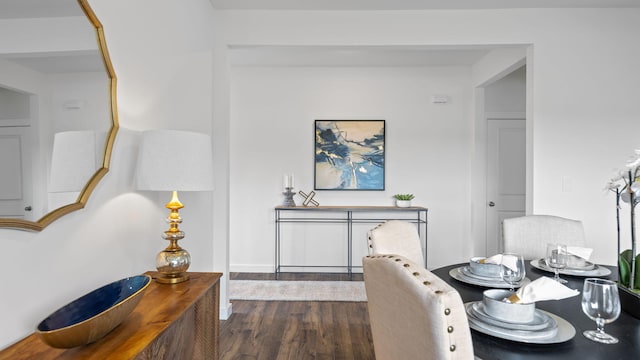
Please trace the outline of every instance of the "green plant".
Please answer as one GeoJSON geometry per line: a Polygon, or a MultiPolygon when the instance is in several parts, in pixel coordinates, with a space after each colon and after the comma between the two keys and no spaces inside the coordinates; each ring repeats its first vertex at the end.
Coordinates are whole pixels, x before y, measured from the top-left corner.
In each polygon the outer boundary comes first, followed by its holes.
{"type": "Polygon", "coordinates": [[[617,250],[619,254],[618,263],[619,281],[621,286],[640,294],[640,271],[636,268],[640,263],[640,257],[637,250],[635,216],[635,208],[640,202],[640,149],[636,149],[634,157],[626,163],[626,169],[619,172],[608,184],[608,189],[616,193],[617,250]],[[621,252],[620,214],[621,206],[621,201],[629,204],[630,218],[630,226],[631,248],[621,252]]]}
{"type": "Polygon", "coordinates": [[[393,195],[393,197],[398,200],[407,201],[412,200],[415,196],[412,194],[397,194],[393,195]]]}
{"type": "MultiPolygon", "coordinates": [[[[637,293],[640,293],[640,272],[635,272],[633,284],[632,285],[630,280],[631,276],[631,270],[632,258],[633,258],[631,249],[627,249],[620,254],[619,259],[619,266],[620,284],[625,287],[632,290],[637,293]]],[[[640,255],[637,255],[635,261],[636,264],[640,263],[640,255]]]]}

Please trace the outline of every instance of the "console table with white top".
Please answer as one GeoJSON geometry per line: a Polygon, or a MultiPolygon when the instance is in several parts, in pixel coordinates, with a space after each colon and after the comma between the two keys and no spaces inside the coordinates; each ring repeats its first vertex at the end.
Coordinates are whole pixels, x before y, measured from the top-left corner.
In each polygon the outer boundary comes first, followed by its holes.
{"type": "Polygon", "coordinates": [[[426,268],[427,256],[427,207],[363,206],[275,206],[275,274],[276,280],[283,268],[298,268],[311,267],[315,268],[328,267],[334,268],[339,267],[345,267],[350,278],[354,267],[352,259],[353,247],[353,223],[369,223],[376,224],[391,220],[401,220],[415,223],[423,245],[426,268]],[[326,223],[347,224],[347,264],[343,266],[281,264],[281,223],[326,223]]]}

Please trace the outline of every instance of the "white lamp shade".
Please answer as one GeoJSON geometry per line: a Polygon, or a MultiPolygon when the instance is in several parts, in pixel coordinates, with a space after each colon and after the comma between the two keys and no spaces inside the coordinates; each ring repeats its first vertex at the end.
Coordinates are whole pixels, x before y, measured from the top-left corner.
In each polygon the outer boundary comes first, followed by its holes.
{"type": "Polygon", "coordinates": [[[143,132],[139,150],[136,178],[136,188],[140,190],[165,191],[206,191],[213,190],[213,164],[211,140],[209,135],[193,132],[173,130],[151,130],[143,132]]]}
{"type": "Polygon", "coordinates": [[[92,131],[68,131],[56,133],[54,136],[49,187],[49,192],[77,192],[83,189],[89,180],[97,170],[96,151],[96,134],[92,131]]]}

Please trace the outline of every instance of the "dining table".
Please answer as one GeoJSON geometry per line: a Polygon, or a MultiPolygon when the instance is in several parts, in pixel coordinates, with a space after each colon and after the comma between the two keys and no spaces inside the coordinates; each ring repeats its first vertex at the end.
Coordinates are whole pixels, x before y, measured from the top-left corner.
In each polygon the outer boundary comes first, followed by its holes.
{"type": "MultiPolygon", "coordinates": [[[[585,276],[560,275],[569,282],[564,285],[580,291],[580,295],[560,300],[552,300],[536,302],[536,309],[542,310],[555,315],[565,320],[575,328],[575,334],[572,338],[558,342],[548,343],[531,343],[526,341],[512,340],[478,331],[472,328],[471,332],[475,356],[480,359],[516,359],[520,360],[531,359],[560,359],[564,360],[577,359],[583,360],[596,359],[614,360],[619,359],[640,359],[640,319],[634,317],[623,310],[615,321],[605,325],[604,331],[616,337],[620,341],[616,344],[602,344],[589,340],[583,335],[583,331],[595,329],[596,323],[583,313],[581,305],[581,295],[585,276]]],[[[482,301],[484,291],[491,288],[485,286],[463,281],[456,275],[455,270],[464,268],[469,263],[461,263],[430,270],[458,291],[463,301],[467,305],[473,302],[482,301]]],[[[529,259],[526,263],[526,277],[532,281],[542,276],[553,277],[553,273],[533,266],[529,259]]],[[[617,278],[616,267],[597,265],[604,269],[612,270],[609,275],[598,277],[613,280],[617,278]]]]}

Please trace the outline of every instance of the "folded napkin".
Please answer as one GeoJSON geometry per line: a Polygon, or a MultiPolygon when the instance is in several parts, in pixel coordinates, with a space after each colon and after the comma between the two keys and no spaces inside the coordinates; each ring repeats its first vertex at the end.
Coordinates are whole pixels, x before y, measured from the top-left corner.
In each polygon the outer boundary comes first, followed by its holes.
{"type": "Polygon", "coordinates": [[[513,256],[510,256],[505,259],[503,259],[503,254],[497,254],[490,257],[483,259],[479,260],[479,263],[486,264],[496,264],[500,265],[502,264],[513,270],[517,270],[517,257],[513,256]]]}
{"type": "Polygon", "coordinates": [[[488,264],[501,264],[502,260],[502,254],[497,254],[490,257],[488,257],[484,259],[479,260],[479,263],[488,264]]]}
{"type": "Polygon", "coordinates": [[[588,265],[588,260],[592,253],[594,249],[589,248],[573,246],[567,246],[567,254],[568,252],[567,261],[567,268],[574,268],[578,269],[583,268],[588,265]]]}
{"type": "Polygon", "coordinates": [[[594,249],[590,248],[573,246],[567,246],[567,253],[581,258],[587,260],[589,259],[594,249]]]}
{"type": "Polygon", "coordinates": [[[558,300],[575,296],[581,293],[577,290],[571,289],[564,285],[548,277],[541,277],[519,288],[516,293],[504,300],[513,303],[524,303],[522,304],[551,300],[558,300]]]}

